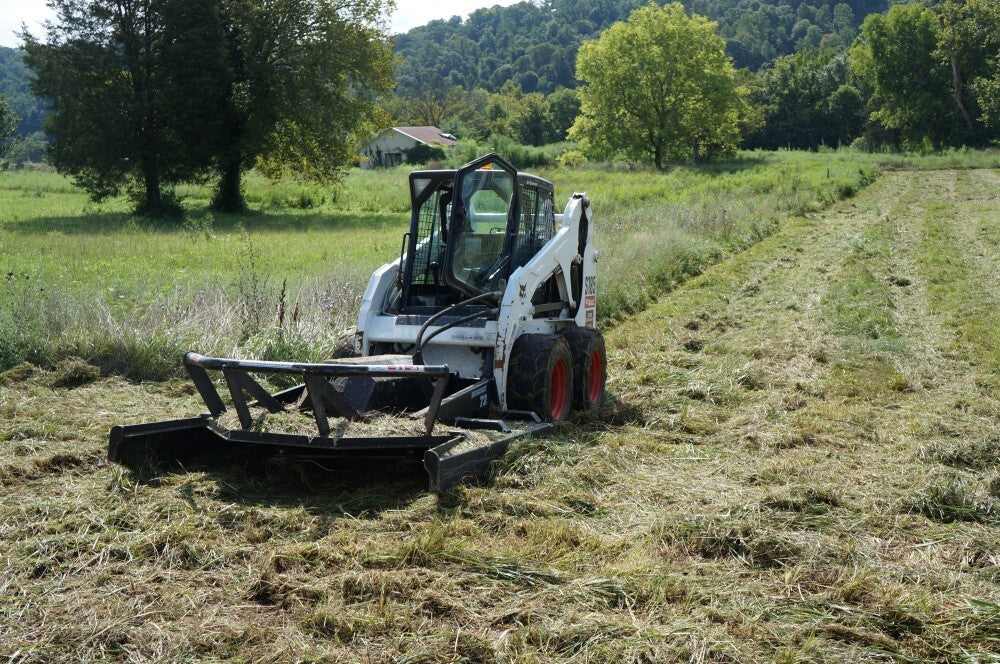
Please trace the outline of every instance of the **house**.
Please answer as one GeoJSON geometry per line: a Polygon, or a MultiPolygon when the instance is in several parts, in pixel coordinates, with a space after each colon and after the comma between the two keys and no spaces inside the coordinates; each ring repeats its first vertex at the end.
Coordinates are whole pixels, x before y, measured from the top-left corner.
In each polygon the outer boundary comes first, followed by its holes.
{"type": "Polygon", "coordinates": [[[393,127],[382,132],[372,141],[362,149],[361,164],[362,168],[391,167],[407,161],[406,152],[420,145],[445,149],[455,146],[458,141],[456,137],[432,126],[418,126],[416,127],[393,127]]]}

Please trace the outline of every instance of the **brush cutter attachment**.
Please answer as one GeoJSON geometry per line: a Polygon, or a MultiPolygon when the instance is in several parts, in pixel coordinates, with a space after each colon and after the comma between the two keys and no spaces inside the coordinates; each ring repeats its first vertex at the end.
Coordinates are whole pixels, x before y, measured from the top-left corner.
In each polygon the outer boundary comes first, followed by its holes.
{"type": "Polygon", "coordinates": [[[211,458],[236,449],[266,456],[277,455],[331,469],[350,463],[386,464],[422,462],[428,473],[431,491],[442,492],[459,482],[482,479],[492,461],[503,455],[512,439],[547,432],[550,428],[531,413],[506,413],[504,419],[482,419],[488,404],[489,384],[485,379],[449,393],[453,376],[446,365],[416,365],[410,356],[397,355],[356,358],[327,363],[290,363],[211,358],[189,351],[183,362],[208,411],[198,417],[115,427],[110,432],[108,459],[127,465],[158,463],[165,459],[211,458]],[[307,422],[298,413],[311,413],[315,432],[277,433],[268,430],[268,414],[292,416],[291,426],[302,429],[307,422]],[[299,376],[301,384],[273,394],[253,376],[299,376]],[[232,418],[209,372],[220,372],[236,417],[232,427],[226,426],[232,418]],[[433,429],[439,421],[463,428],[435,434],[433,429]],[[363,435],[344,435],[356,423],[363,435]]]}

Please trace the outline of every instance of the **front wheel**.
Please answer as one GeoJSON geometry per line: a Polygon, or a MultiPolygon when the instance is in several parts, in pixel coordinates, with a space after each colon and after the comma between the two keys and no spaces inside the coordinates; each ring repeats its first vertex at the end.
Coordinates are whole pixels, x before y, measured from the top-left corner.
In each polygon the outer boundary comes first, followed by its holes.
{"type": "Polygon", "coordinates": [[[573,386],[574,404],[581,409],[589,408],[598,404],[604,399],[607,376],[607,357],[603,335],[596,329],[572,327],[563,332],[573,356],[575,381],[573,386]]]}
{"type": "Polygon", "coordinates": [[[570,348],[565,339],[559,335],[524,334],[515,341],[511,356],[507,382],[508,405],[514,409],[534,411],[547,421],[565,421],[569,416],[573,405],[574,363],[570,348]]]}

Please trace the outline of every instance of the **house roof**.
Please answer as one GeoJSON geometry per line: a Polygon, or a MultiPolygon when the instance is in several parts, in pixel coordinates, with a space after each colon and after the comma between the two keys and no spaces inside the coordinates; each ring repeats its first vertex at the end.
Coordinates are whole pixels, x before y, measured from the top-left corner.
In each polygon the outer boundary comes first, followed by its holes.
{"type": "Polygon", "coordinates": [[[422,143],[430,145],[438,144],[444,146],[452,146],[457,144],[457,139],[452,135],[446,133],[434,126],[418,126],[416,127],[393,127],[393,129],[422,143]]]}

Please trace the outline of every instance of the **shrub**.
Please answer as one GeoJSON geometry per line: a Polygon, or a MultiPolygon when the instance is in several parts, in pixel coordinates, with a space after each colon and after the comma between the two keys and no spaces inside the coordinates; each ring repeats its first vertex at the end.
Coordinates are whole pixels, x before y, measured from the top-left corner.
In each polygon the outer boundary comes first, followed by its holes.
{"type": "Polygon", "coordinates": [[[424,164],[431,161],[443,161],[446,157],[445,151],[439,147],[423,144],[419,144],[411,148],[404,151],[406,161],[411,164],[424,164]]]}
{"type": "Polygon", "coordinates": [[[568,150],[560,155],[557,159],[558,164],[563,167],[570,168],[577,168],[584,165],[587,161],[585,154],[581,151],[577,150],[568,150]]]}

